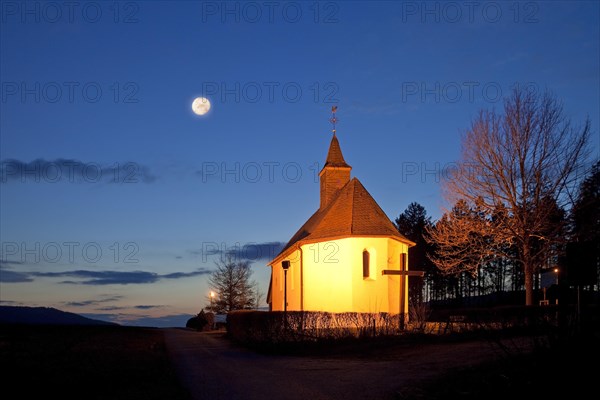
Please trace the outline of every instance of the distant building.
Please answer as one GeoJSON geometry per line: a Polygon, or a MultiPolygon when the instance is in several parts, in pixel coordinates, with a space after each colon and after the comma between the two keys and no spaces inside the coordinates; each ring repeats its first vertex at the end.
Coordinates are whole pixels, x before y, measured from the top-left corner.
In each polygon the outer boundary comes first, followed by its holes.
{"type": "Polygon", "coordinates": [[[383,275],[383,270],[399,270],[402,262],[405,266],[404,270],[408,270],[407,259],[408,248],[415,244],[398,232],[394,225],[358,179],[350,177],[351,166],[346,163],[334,130],[325,165],[320,173],[320,207],[293,236],[284,248],[269,264],[272,270],[267,301],[274,312],[284,310],[284,263],[289,266],[287,273],[287,311],[364,312],[383,312],[398,313],[400,308],[400,292],[404,297],[404,313],[408,312],[407,279],[404,279],[404,287],[401,292],[399,275],[383,275]]]}

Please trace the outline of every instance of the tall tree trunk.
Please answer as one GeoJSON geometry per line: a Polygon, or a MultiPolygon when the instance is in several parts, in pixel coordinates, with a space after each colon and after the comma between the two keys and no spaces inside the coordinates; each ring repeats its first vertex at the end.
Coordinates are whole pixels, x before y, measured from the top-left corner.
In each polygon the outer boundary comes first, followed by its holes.
{"type": "Polygon", "coordinates": [[[534,269],[532,260],[530,260],[529,255],[529,250],[526,246],[523,250],[523,271],[525,279],[525,306],[533,306],[533,277],[534,279],[533,273],[534,269]]]}
{"type": "Polygon", "coordinates": [[[530,306],[534,304],[534,265],[533,261],[531,257],[531,250],[529,242],[525,241],[521,246],[522,261],[524,276],[524,282],[526,298],[526,306],[530,306]]]}
{"type": "Polygon", "coordinates": [[[525,286],[526,302],[526,306],[530,306],[534,304],[534,287],[533,283],[534,279],[534,271],[533,266],[530,262],[526,262],[524,266],[524,276],[525,286]]]}

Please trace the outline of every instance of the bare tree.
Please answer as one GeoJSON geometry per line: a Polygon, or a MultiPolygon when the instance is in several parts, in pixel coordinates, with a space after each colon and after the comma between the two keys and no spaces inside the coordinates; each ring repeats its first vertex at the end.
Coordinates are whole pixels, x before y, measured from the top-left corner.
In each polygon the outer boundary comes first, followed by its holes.
{"type": "MultiPolygon", "coordinates": [[[[462,138],[462,158],[453,174],[444,183],[445,196],[453,204],[460,199],[486,217],[482,219],[454,218],[454,224],[447,224],[443,217],[439,230],[429,229],[432,239],[440,248],[440,257],[434,261],[442,269],[455,268],[469,258],[463,252],[453,253],[453,244],[460,248],[466,243],[470,243],[468,250],[479,257],[492,256],[503,249],[515,250],[502,255],[511,258],[523,268],[524,273],[527,305],[533,305],[533,277],[556,243],[563,228],[560,223],[550,224],[557,209],[563,208],[571,203],[578,176],[587,158],[590,123],[587,119],[582,127],[574,127],[563,114],[562,105],[550,94],[539,95],[533,91],[515,89],[510,97],[505,99],[503,114],[487,110],[481,111],[462,138]],[[472,237],[466,232],[480,232],[472,237]],[[471,240],[483,236],[487,240],[471,240]],[[449,260],[454,259],[454,264],[448,264],[449,260]]],[[[473,262],[462,268],[473,268],[473,262]]]]}
{"type": "Polygon", "coordinates": [[[231,258],[226,261],[216,262],[217,269],[213,271],[212,275],[209,279],[209,285],[216,293],[216,297],[212,303],[212,311],[219,313],[228,312],[233,310],[250,309],[254,308],[258,301],[257,297],[256,282],[250,280],[252,273],[249,262],[243,261],[234,262],[231,258]]]}
{"type": "Polygon", "coordinates": [[[494,257],[495,253],[494,247],[490,245],[493,226],[487,218],[482,210],[470,206],[466,201],[461,199],[454,206],[451,212],[445,213],[439,221],[433,226],[428,227],[429,236],[436,245],[436,252],[429,257],[437,267],[445,273],[455,275],[466,271],[473,276],[477,275],[478,269],[486,260],[494,257]]]}

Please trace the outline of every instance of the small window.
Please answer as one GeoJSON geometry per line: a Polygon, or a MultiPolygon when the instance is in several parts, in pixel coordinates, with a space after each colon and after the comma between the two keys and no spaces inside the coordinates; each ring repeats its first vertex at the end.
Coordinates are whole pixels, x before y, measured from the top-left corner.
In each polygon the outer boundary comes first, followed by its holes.
{"type": "Polygon", "coordinates": [[[370,276],[370,255],[368,251],[364,249],[363,254],[363,278],[369,278],[370,276]]]}

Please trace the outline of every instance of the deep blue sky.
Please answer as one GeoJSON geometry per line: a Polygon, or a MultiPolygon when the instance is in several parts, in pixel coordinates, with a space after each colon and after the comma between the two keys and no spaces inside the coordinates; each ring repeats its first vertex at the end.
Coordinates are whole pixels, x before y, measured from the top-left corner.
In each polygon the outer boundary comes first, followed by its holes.
{"type": "Polygon", "coordinates": [[[279,242],[286,242],[319,205],[317,174],[324,161],[331,135],[328,119],[332,104],[339,105],[338,135],[344,155],[358,177],[392,220],[414,200],[422,204],[434,219],[441,215],[440,178],[459,156],[460,136],[480,108],[502,108],[501,98],[516,84],[551,90],[564,102],[565,112],[578,124],[588,115],[593,126],[593,153],[598,157],[600,110],[600,7],[598,1],[538,2],[291,2],[80,2],[72,9],[69,2],[1,2],[1,75],[0,158],[2,165],[0,228],[2,247],[1,300],[3,304],[45,305],[129,324],[175,324],[206,305],[207,275],[219,254],[252,243],[239,256],[252,258],[255,278],[266,293],[269,271],[265,264],[279,242]],[[202,118],[191,113],[191,100],[203,94],[211,100],[212,110],[202,118]]]}

